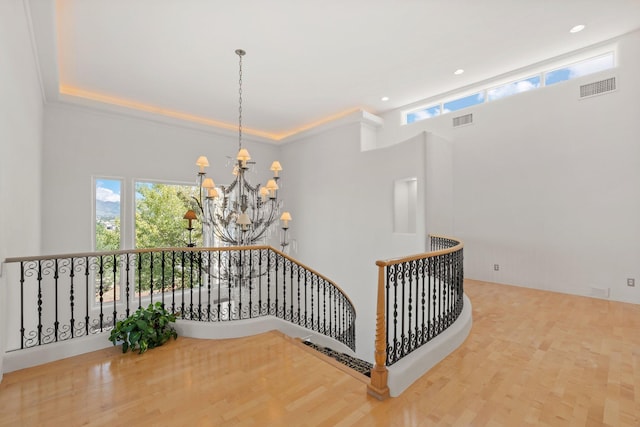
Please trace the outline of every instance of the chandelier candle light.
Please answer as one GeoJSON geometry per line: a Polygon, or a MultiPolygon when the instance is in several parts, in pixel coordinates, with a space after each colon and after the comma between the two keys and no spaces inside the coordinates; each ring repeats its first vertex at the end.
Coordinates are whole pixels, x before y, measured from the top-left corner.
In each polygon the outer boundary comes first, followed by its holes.
{"type": "MultiPolygon", "coordinates": [[[[250,169],[249,165],[254,164],[247,149],[242,147],[242,59],[245,54],[244,50],[239,49],[235,51],[239,58],[239,118],[238,133],[239,147],[232,171],[234,178],[230,185],[217,187],[212,178],[207,177],[205,170],[210,164],[205,156],[198,157],[196,164],[199,168],[198,175],[199,195],[196,199],[199,217],[202,226],[203,246],[207,247],[234,246],[244,246],[264,243],[269,236],[271,227],[277,220],[283,202],[278,199],[278,189],[279,173],[283,168],[277,160],[272,163],[270,169],[273,173],[273,177],[267,181],[266,186],[253,185],[248,181],[246,176],[250,169]]],[[[283,251],[288,246],[287,231],[292,218],[289,212],[283,212],[280,218],[283,230],[280,246],[283,251]]],[[[185,219],[189,219],[189,229],[193,219],[185,215],[185,219]]]]}

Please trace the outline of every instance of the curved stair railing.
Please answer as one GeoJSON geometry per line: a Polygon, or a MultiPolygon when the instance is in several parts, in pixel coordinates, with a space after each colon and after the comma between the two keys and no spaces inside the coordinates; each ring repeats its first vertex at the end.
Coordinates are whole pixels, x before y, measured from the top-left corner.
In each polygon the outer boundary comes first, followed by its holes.
{"type": "Polygon", "coordinates": [[[371,372],[371,381],[368,387],[368,393],[380,399],[389,398],[389,389],[387,384],[388,374],[387,368],[421,347],[443,332],[456,321],[462,312],[464,303],[463,274],[463,244],[460,240],[448,237],[429,235],[431,252],[397,259],[376,262],[378,270],[377,309],[374,366],[371,372]]]}
{"type": "Polygon", "coordinates": [[[204,322],[226,322],[269,316],[276,317],[332,338],[355,350],[355,309],[351,300],[335,283],[280,251],[269,246],[218,248],[172,248],[127,250],[6,259],[8,307],[11,313],[7,318],[10,333],[7,340],[7,351],[18,350],[100,333],[112,329],[115,322],[128,316],[138,308],[159,301],[181,319],[204,322]]]}

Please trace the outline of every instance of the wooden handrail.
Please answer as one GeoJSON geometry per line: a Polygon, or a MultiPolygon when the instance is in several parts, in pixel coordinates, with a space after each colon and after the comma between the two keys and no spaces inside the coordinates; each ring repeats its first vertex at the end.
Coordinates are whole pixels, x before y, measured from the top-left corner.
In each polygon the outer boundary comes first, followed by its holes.
{"type": "Polygon", "coordinates": [[[377,266],[385,267],[391,265],[399,264],[404,262],[408,262],[420,259],[432,257],[454,252],[464,247],[463,241],[457,238],[439,235],[429,235],[429,238],[444,238],[452,240],[458,242],[457,245],[450,248],[440,250],[421,253],[403,257],[386,260],[379,260],[375,262],[377,266]]]}

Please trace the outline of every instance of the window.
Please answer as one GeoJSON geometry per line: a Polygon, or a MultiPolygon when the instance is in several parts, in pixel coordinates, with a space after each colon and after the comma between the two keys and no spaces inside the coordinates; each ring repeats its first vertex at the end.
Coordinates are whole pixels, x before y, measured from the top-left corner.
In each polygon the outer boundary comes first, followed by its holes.
{"type": "Polygon", "coordinates": [[[185,247],[191,242],[201,245],[201,230],[198,222],[194,223],[194,230],[190,233],[187,229],[187,221],[183,218],[188,209],[198,212],[193,198],[198,190],[197,186],[168,184],[149,182],[136,182],[135,189],[135,248],[185,247]]]}
{"type": "MultiPolygon", "coordinates": [[[[121,197],[122,181],[118,179],[96,178],[95,183],[95,203],[94,207],[95,213],[95,251],[107,251],[118,250],[122,248],[121,223],[121,197]]],[[[120,299],[120,286],[115,286],[120,280],[120,267],[117,258],[107,257],[98,269],[92,271],[95,284],[95,301],[111,301],[120,299]]]]}
{"type": "Polygon", "coordinates": [[[122,182],[118,179],[109,179],[97,178],[95,181],[95,250],[100,251],[117,250],[121,249],[121,194],[122,182]]]}
{"type": "Polygon", "coordinates": [[[613,51],[605,54],[580,61],[552,70],[495,87],[482,90],[474,94],[466,96],[425,108],[421,108],[403,113],[404,124],[412,123],[483,103],[488,102],[535,89],[545,85],[549,85],[605,70],[613,68],[615,64],[613,51]]]}
{"type": "Polygon", "coordinates": [[[610,53],[578,62],[561,68],[550,71],[545,73],[545,85],[549,85],[605,70],[610,69],[614,67],[614,59],[613,54],[611,51],[610,53]]]}
{"type": "Polygon", "coordinates": [[[487,90],[487,100],[491,101],[499,99],[538,88],[540,87],[541,79],[539,75],[535,76],[513,82],[503,85],[487,90]]]}
{"type": "Polygon", "coordinates": [[[440,115],[441,111],[439,103],[438,105],[420,109],[412,112],[407,113],[405,119],[407,124],[422,120],[440,115]]]}
{"type": "Polygon", "coordinates": [[[443,104],[443,113],[452,112],[475,105],[483,103],[485,98],[484,92],[480,92],[460,98],[447,102],[443,104]]]}

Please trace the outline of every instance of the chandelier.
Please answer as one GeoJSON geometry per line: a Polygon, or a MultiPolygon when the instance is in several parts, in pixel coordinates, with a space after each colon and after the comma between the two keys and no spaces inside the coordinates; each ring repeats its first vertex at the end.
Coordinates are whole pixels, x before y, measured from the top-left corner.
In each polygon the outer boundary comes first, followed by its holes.
{"type": "MultiPolygon", "coordinates": [[[[209,167],[208,159],[204,156],[198,157],[196,164],[199,168],[197,181],[200,195],[195,197],[198,213],[189,210],[184,218],[189,220],[189,231],[190,235],[189,246],[194,246],[191,240],[192,220],[197,219],[201,222],[203,247],[243,246],[259,244],[265,244],[273,229],[282,207],[282,201],[278,198],[279,182],[279,173],[283,168],[277,160],[272,163],[270,169],[273,173],[273,177],[267,181],[265,186],[251,184],[247,178],[253,163],[247,149],[242,147],[242,59],[246,52],[238,48],[235,52],[239,58],[238,151],[235,160],[231,161],[233,178],[229,185],[216,185],[211,177],[206,176],[205,168],[209,167]]],[[[279,243],[283,252],[288,245],[287,238],[287,231],[292,218],[289,212],[283,212],[280,216],[282,233],[279,243]]]]}

